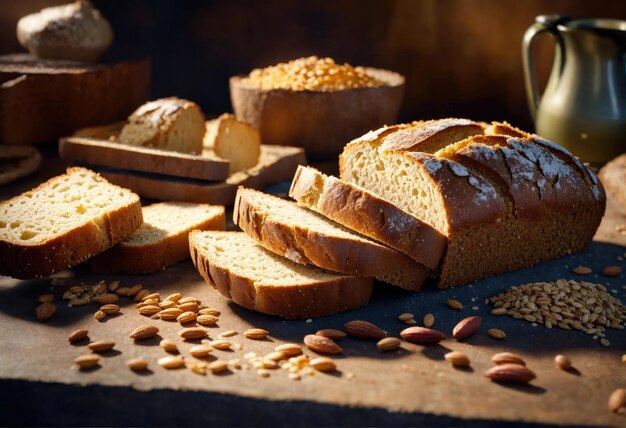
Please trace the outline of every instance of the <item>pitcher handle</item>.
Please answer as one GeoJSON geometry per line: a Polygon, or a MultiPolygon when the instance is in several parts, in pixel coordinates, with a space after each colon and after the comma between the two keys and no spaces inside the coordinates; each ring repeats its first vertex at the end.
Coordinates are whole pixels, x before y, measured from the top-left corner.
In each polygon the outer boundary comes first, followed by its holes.
{"type": "Polygon", "coordinates": [[[559,66],[561,72],[564,62],[564,48],[562,39],[556,26],[569,20],[570,18],[558,15],[541,15],[536,17],[534,24],[528,28],[524,35],[522,46],[522,55],[524,70],[525,88],[530,112],[533,120],[536,118],[536,113],[540,99],[537,86],[534,63],[532,55],[532,43],[536,37],[546,32],[553,37],[557,46],[557,54],[561,59],[559,66]]]}

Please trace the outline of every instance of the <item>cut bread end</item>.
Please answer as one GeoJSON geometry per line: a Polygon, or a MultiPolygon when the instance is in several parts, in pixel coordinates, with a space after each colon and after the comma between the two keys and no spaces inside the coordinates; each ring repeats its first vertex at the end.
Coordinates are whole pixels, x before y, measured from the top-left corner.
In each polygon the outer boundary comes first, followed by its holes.
{"type": "Polygon", "coordinates": [[[203,144],[206,149],[212,149],[217,156],[230,162],[230,174],[250,169],[258,164],[260,156],[261,139],[259,131],[251,125],[237,120],[232,114],[222,114],[219,118],[206,122],[206,131],[203,144]]]}

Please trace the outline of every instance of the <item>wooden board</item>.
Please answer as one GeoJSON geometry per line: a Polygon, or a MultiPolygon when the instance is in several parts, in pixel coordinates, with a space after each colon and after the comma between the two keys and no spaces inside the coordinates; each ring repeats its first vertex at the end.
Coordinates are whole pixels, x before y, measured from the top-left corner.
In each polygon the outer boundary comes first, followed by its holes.
{"type": "MultiPolygon", "coordinates": [[[[270,378],[261,378],[250,368],[221,375],[199,376],[186,370],[166,371],[155,363],[164,354],[155,339],[136,346],[126,335],[140,324],[156,324],[160,329],[160,337],[176,339],[185,357],[190,346],[177,338],[178,324],[140,317],[130,301],[121,299],[123,315],[98,322],[92,318],[96,305],[71,308],[62,303],[55,317],[47,323],[37,323],[34,313],[38,295],[52,291],[58,298],[66,287],[51,285],[49,280],[27,281],[0,278],[0,401],[4,410],[0,415],[0,425],[166,425],[359,426],[472,425],[476,426],[531,425],[603,425],[624,426],[625,418],[607,411],[608,396],[615,388],[626,386],[626,371],[620,357],[626,350],[625,330],[610,330],[607,335],[612,344],[608,349],[579,331],[549,330],[507,317],[492,317],[484,300],[516,284],[579,277],[569,272],[576,265],[592,266],[595,273],[583,279],[605,284],[626,302],[625,276],[609,278],[594,274],[607,265],[624,265],[626,238],[614,226],[626,222],[626,213],[611,203],[598,236],[598,240],[582,253],[444,292],[429,286],[420,294],[408,293],[380,283],[369,306],[344,314],[305,321],[287,321],[258,314],[232,304],[204,283],[189,261],[160,273],[146,276],[92,275],[84,265],[77,268],[68,284],[119,279],[124,286],[141,282],[145,288],[165,294],[177,291],[194,296],[222,312],[218,326],[209,330],[212,339],[226,329],[241,332],[253,326],[267,329],[272,337],[266,341],[248,341],[239,334],[231,339],[244,347],[232,352],[214,350],[213,354],[221,359],[240,358],[249,351],[264,355],[283,342],[301,343],[303,336],[322,328],[343,328],[344,322],[358,318],[372,321],[396,336],[405,326],[395,319],[399,313],[412,312],[419,318],[429,311],[437,317],[435,326],[448,334],[456,322],[467,315],[483,315],[483,327],[477,335],[462,343],[449,338],[437,346],[421,346],[404,343],[399,351],[381,354],[372,342],[353,339],[341,340],[344,353],[337,358],[338,372],[290,380],[285,370],[272,371],[270,378]],[[491,383],[482,373],[491,366],[490,357],[501,350],[521,353],[538,377],[530,386],[508,386],[491,383]],[[67,344],[67,333],[78,327],[89,328],[91,340],[110,338],[116,340],[116,351],[106,354],[99,369],[82,373],[72,368],[72,359],[86,352],[86,347],[67,344]],[[456,370],[442,360],[447,350],[462,350],[473,360],[471,370],[456,370]],[[135,375],[124,366],[127,359],[141,355],[150,360],[150,373],[135,375]],[[554,367],[553,357],[560,352],[570,357],[576,370],[566,373],[554,367]],[[509,334],[505,341],[495,341],[486,335],[487,328],[499,327],[509,334]],[[451,311],[443,303],[449,298],[456,298],[466,305],[462,312],[451,311]]],[[[35,178],[3,190],[3,198],[38,182],[35,178]]],[[[50,162],[52,170],[60,165],[50,162]]]]}

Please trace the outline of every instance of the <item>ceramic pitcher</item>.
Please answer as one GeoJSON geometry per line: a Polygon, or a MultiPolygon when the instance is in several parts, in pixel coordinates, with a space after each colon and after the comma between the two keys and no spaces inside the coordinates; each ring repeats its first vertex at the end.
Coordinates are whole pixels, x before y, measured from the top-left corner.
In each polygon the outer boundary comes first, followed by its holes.
{"type": "Polygon", "coordinates": [[[530,111],[534,120],[537,133],[564,146],[585,162],[598,166],[626,151],[626,21],[610,19],[593,19],[575,20],[555,15],[544,15],[536,18],[536,22],[525,33],[522,49],[526,89],[530,111]],[[556,43],[554,62],[546,88],[542,96],[538,92],[532,56],[533,40],[541,34],[549,34],[556,43]]]}

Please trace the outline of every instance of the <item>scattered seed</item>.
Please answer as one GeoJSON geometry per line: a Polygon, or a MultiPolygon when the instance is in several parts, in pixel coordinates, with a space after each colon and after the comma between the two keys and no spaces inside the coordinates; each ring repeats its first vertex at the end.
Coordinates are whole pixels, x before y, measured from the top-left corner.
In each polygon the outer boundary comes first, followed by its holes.
{"type": "Polygon", "coordinates": [[[470,361],[468,357],[463,353],[459,351],[452,351],[444,354],[444,359],[451,364],[456,367],[469,367],[470,361]]]}
{"type": "Polygon", "coordinates": [[[197,358],[206,358],[212,351],[212,347],[208,345],[204,344],[200,344],[200,345],[193,346],[189,351],[190,355],[191,355],[197,358]]]}
{"type": "Polygon", "coordinates": [[[68,342],[73,343],[74,343],[83,339],[87,337],[88,333],[88,329],[77,329],[72,332],[68,337],[68,342]]]}
{"type": "Polygon", "coordinates": [[[526,365],[525,361],[518,355],[510,352],[503,352],[494,355],[491,359],[493,363],[497,365],[508,364],[516,364],[524,366],[526,365]]]}
{"type": "Polygon", "coordinates": [[[302,354],[302,348],[295,344],[288,343],[276,346],[274,350],[277,351],[284,353],[287,357],[293,357],[302,354]]]}
{"type": "Polygon", "coordinates": [[[100,310],[97,310],[94,314],[94,319],[98,321],[100,321],[106,318],[106,313],[100,310]]]}
{"type": "Polygon", "coordinates": [[[219,317],[221,314],[222,313],[218,310],[214,308],[202,308],[204,309],[200,309],[199,312],[202,315],[211,315],[217,317],[219,317]]]}
{"type": "Polygon", "coordinates": [[[53,302],[54,300],[54,295],[52,294],[43,294],[38,297],[38,301],[41,303],[53,302]]]}
{"type": "Polygon", "coordinates": [[[316,335],[326,337],[333,340],[337,340],[345,338],[348,335],[344,332],[339,330],[333,329],[324,329],[316,331],[316,335]]]}
{"type": "Polygon", "coordinates": [[[619,266],[607,266],[602,270],[602,274],[605,276],[612,277],[618,276],[622,273],[622,268],[619,266]]]}
{"type": "Polygon", "coordinates": [[[120,312],[120,307],[116,304],[105,304],[100,307],[100,311],[101,311],[108,315],[116,314],[120,312]]]}
{"type": "Polygon", "coordinates": [[[119,299],[118,295],[114,293],[107,293],[99,295],[95,298],[96,302],[100,304],[100,305],[104,305],[116,303],[119,299]]]}
{"type": "Polygon", "coordinates": [[[622,357],[622,363],[626,364],[626,354],[623,354],[622,357]]]}
{"type": "Polygon", "coordinates": [[[153,300],[160,301],[160,293],[156,292],[158,293],[153,293],[145,295],[142,299],[142,301],[153,300]]]}
{"type": "Polygon", "coordinates": [[[217,360],[212,362],[208,365],[208,369],[214,374],[222,373],[228,370],[229,369],[227,361],[219,360],[217,360]]]}
{"type": "Polygon", "coordinates": [[[175,342],[169,339],[164,339],[160,341],[159,346],[164,350],[169,353],[177,354],[179,352],[177,346],[175,342]]]}
{"type": "Polygon", "coordinates": [[[94,367],[98,366],[100,359],[99,355],[93,354],[87,354],[78,357],[74,359],[74,363],[82,369],[94,368],[94,367]]]}
{"type": "Polygon", "coordinates": [[[234,330],[228,330],[219,334],[220,337],[230,337],[234,336],[238,334],[238,332],[234,330]]]}
{"type": "Polygon", "coordinates": [[[36,311],[36,317],[39,321],[44,322],[52,318],[56,312],[57,308],[53,303],[49,302],[45,302],[36,307],[35,313],[36,311]]]}
{"type": "Polygon", "coordinates": [[[397,349],[400,345],[401,343],[400,339],[399,339],[395,337],[386,337],[377,342],[377,346],[380,350],[385,351],[389,351],[397,349]]]}
{"type": "Polygon", "coordinates": [[[266,355],[265,358],[274,361],[278,361],[286,359],[286,356],[284,352],[279,351],[275,351],[266,355]]]}
{"type": "Polygon", "coordinates": [[[106,352],[111,350],[115,346],[115,342],[111,340],[101,340],[90,343],[87,346],[91,351],[96,352],[106,352]]]}
{"type": "Polygon", "coordinates": [[[495,339],[501,340],[505,338],[506,338],[506,334],[503,330],[496,328],[492,328],[488,330],[488,335],[491,337],[495,339]]]}
{"type": "Polygon", "coordinates": [[[213,315],[208,314],[204,314],[196,317],[196,322],[201,325],[206,326],[214,326],[219,320],[219,318],[213,315]]]}
{"type": "MultiPolygon", "coordinates": [[[[158,303],[158,306],[162,309],[167,309],[174,308],[178,305],[177,304],[175,301],[165,300],[163,301],[158,303]]],[[[182,314],[182,309],[181,312],[182,314]]]]}
{"type": "Polygon", "coordinates": [[[169,295],[163,300],[168,301],[178,302],[182,298],[182,294],[180,293],[174,293],[169,295]]]}
{"type": "Polygon", "coordinates": [[[159,331],[158,327],[151,325],[143,325],[138,327],[132,331],[129,335],[130,338],[136,340],[136,341],[145,340],[155,337],[159,331]]]}
{"type": "Polygon", "coordinates": [[[492,315],[497,315],[495,316],[503,315],[507,314],[508,309],[501,307],[500,307],[493,309],[491,312],[492,315]]]}
{"type": "Polygon", "coordinates": [[[82,297],[84,298],[73,298],[68,302],[70,306],[83,306],[88,304],[91,302],[90,298],[86,297],[82,297]]]}
{"type": "Polygon", "coordinates": [[[141,372],[147,370],[149,364],[148,363],[145,359],[141,358],[134,358],[127,361],[126,364],[129,369],[135,372],[141,372]]]}
{"type": "Polygon", "coordinates": [[[218,340],[211,341],[210,344],[213,348],[221,350],[227,350],[231,348],[232,344],[230,341],[222,339],[218,339],[218,340]]]}
{"type": "Polygon", "coordinates": [[[192,322],[196,320],[196,313],[194,312],[188,311],[180,314],[176,319],[180,324],[184,324],[192,322]]]}
{"type": "Polygon", "coordinates": [[[190,301],[181,304],[179,301],[178,308],[180,309],[184,311],[184,312],[188,312],[188,311],[196,313],[200,310],[199,309],[198,303],[194,301],[190,301]]]}
{"type": "Polygon", "coordinates": [[[161,310],[160,306],[154,305],[147,305],[140,307],[138,310],[141,315],[147,316],[151,316],[156,314],[160,312],[161,310]]]}
{"type": "Polygon", "coordinates": [[[139,302],[143,300],[146,296],[150,294],[151,293],[147,290],[145,289],[141,289],[134,297],[134,301],[137,302],[139,302]]]}
{"type": "Polygon", "coordinates": [[[600,340],[600,344],[603,346],[608,347],[610,346],[610,342],[609,340],[605,338],[601,338],[600,340]]]}
{"type": "Polygon", "coordinates": [[[435,321],[435,317],[432,313],[428,313],[424,316],[423,321],[423,323],[425,327],[430,328],[434,325],[435,321]]]}
{"type": "Polygon", "coordinates": [[[403,313],[398,316],[398,319],[403,322],[414,319],[414,314],[410,313],[403,313]]]}
{"type": "Polygon", "coordinates": [[[374,324],[370,322],[361,320],[355,320],[349,322],[345,324],[346,332],[352,336],[368,340],[379,340],[387,336],[386,332],[382,329],[374,324]]]}
{"type": "Polygon", "coordinates": [[[167,356],[159,359],[158,362],[159,365],[166,369],[177,369],[181,368],[185,366],[185,362],[182,356],[167,356]]]}
{"type": "Polygon", "coordinates": [[[614,390],[609,399],[608,403],[608,407],[611,412],[615,413],[619,413],[625,407],[626,403],[626,390],[622,388],[617,388],[619,389],[614,390]]]}
{"type": "Polygon", "coordinates": [[[255,328],[247,330],[243,333],[246,338],[253,340],[263,340],[267,338],[268,332],[265,330],[258,328],[255,328]]]}
{"type": "Polygon", "coordinates": [[[208,337],[208,332],[204,329],[200,327],[191,327],[180,330],[178,334],[185,340],[195,340],[202,339],[208,337]]]}
{"type": "Polygon", "coordinates": [[[592,273],[592,269],[588,267],[582,266],[578,266],[573,269],[573,273],[580,275],[587,275],[591,273],[592,273]]]}
{"type": "Polygon", "coordinates": [[[327,357],[318,357],[311,360],[309,364],[316,370],[322,372],[327,372],[336,370],[336,365],[333,360],[327,357]]]}
{"type": "Polygon", "coordinates": [[[560,354],[555,357],[555,363],[559,368],[563,370],[567,370],[571,368],[572,364],[570,359],[567,357],[563,355],[560,354]]]}
{"type": "Polygon", "coordinates": [[[160,319],[167,321],[171,321],[176,320],[182,313],[183,315],[183,311],[178,308],[166,308],[168,309],[164,309],[159,312],[160,319]]]}
{"type": "Polygon", "coordinates": [[[446,305],[451,309],[459,311],[463,309],[463,304],[459,301],[455,299],[449,299],[446,301],[446,305]]]}
{"type": "Polygon", "coordinates": [[[329,354],[336,354],[342,352],[342,348],[333,341],[333,340],[326,337],[315,335],[308,335],[304,337],[304,344],[311,350],[318,353],[329,354]]]}

